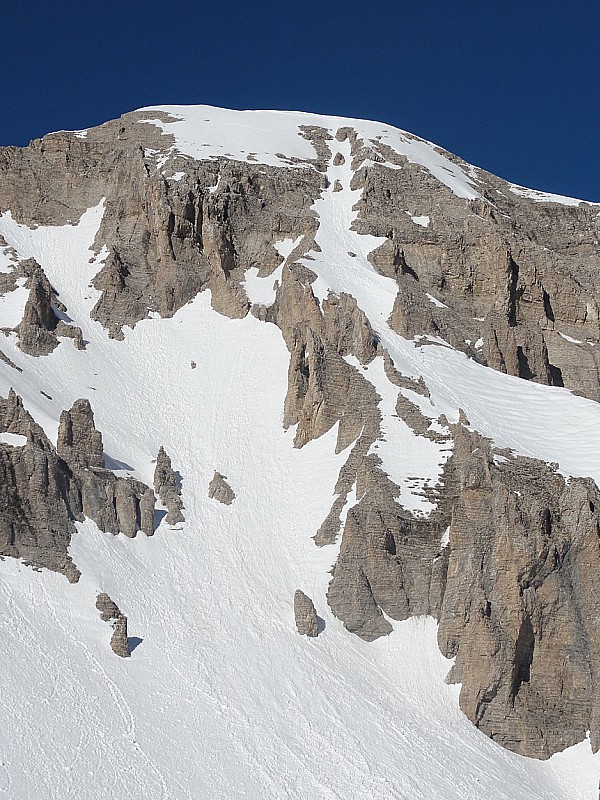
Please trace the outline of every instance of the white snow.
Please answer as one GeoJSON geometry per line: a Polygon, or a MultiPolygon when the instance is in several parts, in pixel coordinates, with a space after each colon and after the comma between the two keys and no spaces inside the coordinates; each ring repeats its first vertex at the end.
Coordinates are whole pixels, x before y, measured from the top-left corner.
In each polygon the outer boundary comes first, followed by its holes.
{"type": "Polygon", "coordinates": [[[174,181],[180,181],[183,177],[187,176],[185,172],[178,171],[169,176],[168,179],[174,181]]]}
{"type": "Polygon", "coordinates": [[[131,541],[102,534],[87,522],[74,539],[73,552],[85,573],[76,587],[54,573],[37,573],[9,559],[1,566],[0,599],[5,716],[1,781],[11,797],[154,798],[307,798],[453,800],[592,800],[597,794],[598,761],[586,741],[547,762],[531,761],[503,750],[474,728],[457,709],[458,687],[443,684],[450,663],[438,653],[435,621],[419,617],[395,624],[392,635],[369,645],[348,634],[327,610],[322,593],[299,573],[313,567],[308,552],[322,556],[309,539],[302,548],[302,537],[230,537],[238,527],[221,516],[225,528],[212,535],[209,523],[193,532],[165,532],[131,541]],[[126,663],[108,649],[109,629],[93,606],[99,588],[107,590],[129,617],[130,635],[143,639],[126,663]],[[316,642],[300,637],[294,632],[291,597],[298,584],[314,597],[326,627],[316,642]],[[294,570],[292,558],[303,554],[302,570],[294,570]]]}
{"type": "Polygon", "coordinates": [[[440,547],[443,549],[449,546],[450,540],[450,526],[448,526],[445,530],[441,538],[440,543],[440,547]]]}
{"type": "Polygon", "coordinates": [[[0,328],[14,328],[21,322],[27,300],[29,295],[29,291],[25,286],[27,280],[25,277],[17,278],[17,288],[12,291],[0,296],[0,328]]]}
{"type": "Polygon", "coordinates": [[[353,174],[350,164],[350,144],[347,140],[342,143],[335,143],[334,154],[339,151],[344,157],[344,164],[339,166],[330,165],[327,171],[329,186],[315,202],[312,207],[319,217],[319,227],[315,238],[322,252],[312,250],[307,254],[311,259],[305,261],[306,266],[317,274],[318,278],[312,285],[313,292],[320,301],[326,298],[329,291],[338,295],[342,292],[347,292],[356,298],[359,305],[371,321],[376,320],[381,324],[385,323],[391,313],[397,292],[397,285],[393,279],[384,277],[375,271],[367,259],[369,254],[386,240],[382,237],[358,234],[349,228],[358,215],[353,209],[361,195],[361,189],[350,190],[350,184],[353,174]],[[337,181],[343,186],[342,191],[332,191],[337,181]]]}
{"type": "Polygon", "coordinates": [[[295,239],[287,238],[274,243],[274,246],[280,256],[287,260],[292,253],[299,245],[302,240],[303,236],[299,236],[295,239]]]}
{"type": "Polygon", "coordinates": [[[18,447],[25,445],[27,440],[26,436],[22,435],[5,432],[0,432],[0,442],[11,445],[11,446],[18,447]]]}
{"type": "Polygon", "coordinates": [[[580,340],[575,339],[567,335],[560,332],[558,332],[560,337],[569,342],[572,343],[579,344],[584,343],[580,340]]]}
{"type": "Polygon", "coordinates": [[[284,260],[271,274],[265,277],[259,277],[259,268],[253,267],[246,271],[243,285],[250,303],[262,305],[269,308],[275,302],[277,286],[281,284],[283,269],[291,252],[299,245],[303,237],[299,236],[296,240],[288,239],[282,240],[274,243],[275,248],[279,254],[284,260]]]}
{"type": "Polygon", "coordinates": [[[219,174],[217,179],[217,183],[213,186],[209,188],[209,193],[212,194],[216,192],[219,188],[221,181],[221,175],[219,174]]]}
{"type": "Polygon", "coordinates": [[[430,217],[426,215],[416,216],[412,216],[409,211],[405,212],[411,217],[412,222],[420,226],[425,228],[429,227],[430,223],[430,217]]]}
{"type": "Polygon", "coordinates": [[[423,496],[423,489],[435,487],[441,477],[444,465],[453,450],[451,440],[441,445],[417,434],[396,414],[396,405],[400,389],[391,383],[385,374],[382,358],[376,358],[366,367],[361,367],[360,362],[353,356],[348,356],[345,360],[360,370],[362,375],[374,386],[381,399],[379,407],[382,417],[382,436],[372,446],[369,452],[377,455],[382,460],[382,468],[399,488],[397,498],[401,505],[414,513],[429,515],[436,505],[423,496]]]}
{"type": "Polygon", "coordinates": [[[426,293],[427,298],[437,307],[440,308],[447,308],[447,305],[444,304],[436,298],[429,293],[426,293]]]}
{"type": "Polygon", "coordinates": [[[590,476],[600,483],[600,464],[596,456],[600,443],[600,407],[597,403],[574,395],[566,389],[544,386],[500,373],[478,364],[450,347],[431,345],[419,347],[390,332],[384,339],[397,368],[409,376],[423,376],[431,395],[431,400],[437,414],[444,413],[450,422],[458,422],[458,409],[463,408],[473,428],[490,437],[499,448],[511,448],[515,453],[552,462],[558,462],[562,473],[568,476],[590,476]]]}
{"type": "MultiPolygon", "coordinates": [[[[380,143],[389,146],[398,154],[406,157],[409,162],[421,165],[459,197],[470,199],[479,197],[474,181],[462,168],[444,156],[436,145],[392,126],[377,122],[299,112],[275,111],[238,111],[200,105],[196,106],[154,106],[139,110],[148,113],[148,118],[139,122],[157,125],[164,133],[174,135],[176,151],[196,159],[208,159],[222,157],[246,161],[251,154],[253,161],[272,166],[295,166],[306,167],[309,160],[317,157],[314,147],[302,134],[299,126],[318,126],[324,128],[333,136],[340,127],[352,126],[365,142],[377,148],[380,143]],[[151,115],[157,112],[169,114],[175,121],[165,122],[151,115]],[[290,159],[301,159],[299,165],[290,159]]],[[[330,142],[334,149],[336,142],[330,142]]]]}

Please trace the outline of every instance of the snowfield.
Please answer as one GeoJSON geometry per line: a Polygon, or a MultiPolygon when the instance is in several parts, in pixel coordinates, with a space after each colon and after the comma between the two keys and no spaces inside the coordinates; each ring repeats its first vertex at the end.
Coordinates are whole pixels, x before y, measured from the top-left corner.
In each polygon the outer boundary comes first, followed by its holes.
{"type": "MultiPolygon", "coordinates": [[[[0,739],[0,792],[20,800],[126,800],[242,800],[597,800],[600,760],[586,740],[543,763],[507,752],[477,730],[458,709],[459,687],[444,683],[451,664],[437,649],[435,620],[417,617],[394,625],[393,634],[369,644],[348,633],[327,607],[326,592],[339,545],[317,548],[312,539],[332,505],[337,476],[350,451],[335,454],[337,428],[299,450],[293,447],[294,430],[282,426],[289,356],[279,329],[252,316],[232,321],[213,311],[206,291],[169,319],[145,319],[115,342],[89,315],[98,295],[89,285],[108,252],[91,250],[105,208],[102,203],[86,212],[76,226],[27,228],[1,215],[0,232],[21,258],[36,257],[89,344],[81,352],[65,339],[49,357],[30,358],[16,346],[16,334],[1,337],[1,348],[23,373],[0,361],[0,395],[13,388],[55,442],[60,412],[82,396],[90,399],[109,463],[151,485],[158,448],[164,446],[182,477],[185,523],[172,527],[162,523],[152,538],[104,535],[90,520],[79,524],[70,551],[83,576],[75,586],[58,574],[36,571],[10,558],[0,563],[0,668],[3,679],[3,724],[0,739]],[[109,650],[110,627],[100,620],[94,599],[105,590],[127,616],[134,649],[129,661],[109,650]],[[314,600],[324,630],[316,640],[298,636],[293,620],[293,594],[300,587],[314,600]],[[215,470],[225,474],[237,497],[230,507],[208,498],[208,484],[215,470]]],[[[599,477],[600,411],[597,405],[563,390],[527,383],[480,366],[442,343],[423,346],[397,336],[387,324],[396,284],[374,272],[366,257],[379,241],[350,231],[358,193],[350,190],[351,171],[348,157],[344,166],[330,168],[331,187],[339,179],[342,191],[326,190],[314,206],[321,220],[317,240],[321,250],[306,263],[317,273],[316,295],[345,291],[354,295],[401,372],[425,378],[432,399],[402,390],[435,424],[442,412],[453,422],[463,407],[472,425],[503,447],[558,463],[565,474],[599,477]]],[[[409,488],[407,475],[435,484],[451,450],[417,435],[393,414],[398,389],[387,380],[379,357],[362,373],[379,391],[386,435],[375,450],[400,490],[399,500],[418,513],[429,513],[430,504],[409,488]]],[[[254,127],[244,130],[246,148],[265,164],[289,143],[288,157],[314,158],[311,144],[286,130],[313,123],[311,115],[284,114],[275,135],[258,112],[244,112],[254,127]]],[[[239,158],[239,130],[206,106],[179,122],[161,123],[187,155],[198,157],[203,142],[222,137],[223,148],[239,158]]],[[[436,150],[389,128],[385,134],[436,174],[436,150]]],[[[253,302],[272,303],[277,275],[261,278],[249,269],[245,288],[253,302]]],[[[455,166],[440,179],[463,196],[475,196],[472,182],[455,166]]],[[[287,240],[277,245],[285,259],[299,243],[287,240]]],[[[351,493],[342,516],[357,498],[351,493]]]]}

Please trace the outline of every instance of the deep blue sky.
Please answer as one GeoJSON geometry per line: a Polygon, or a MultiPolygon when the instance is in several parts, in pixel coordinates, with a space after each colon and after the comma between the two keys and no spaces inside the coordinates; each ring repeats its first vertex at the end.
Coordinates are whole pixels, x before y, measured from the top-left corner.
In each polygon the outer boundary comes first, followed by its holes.
{"type": "Polygon", "coordinates": [[[93,3],[29,1],[3,7],[0,43],[0,144],[23,144],[52,130],[88,127],[147,104],[205,103],[234,108],[296,109],[381,120],[416,133],[505,178],[535,188],[600,201],[600,5],[597,0],[546,0],[455,0],[381,0],[372,4],[350,0],[307,0],[254,3],[238,0],[137,2],[98,0],[93,3]]]}

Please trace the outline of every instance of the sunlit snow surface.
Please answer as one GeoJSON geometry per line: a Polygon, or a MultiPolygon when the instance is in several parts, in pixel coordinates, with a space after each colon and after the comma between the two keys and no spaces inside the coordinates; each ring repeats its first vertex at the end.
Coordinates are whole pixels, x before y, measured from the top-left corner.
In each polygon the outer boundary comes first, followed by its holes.
{"type": "Polygon", "coordinates": [[[299,126],[317,126],[326,129],[333,136],[340,127],[351,126],[365,142],[386,145],[412,163],[421,165],[458,196],[469,199],[479,197],[475,181],[456,164],[442,154],[441,149],[434,144],[387,124],[361,120],[325,116],[301,112],[275,111],[238,111],[199,105],[195,106],[155,106],[139,110],[149,114],[143,122],[150,122],[175,137],[177,152],[199,159],[222,157],[276,166],[294,166],[293,158],[305,162],[316,157],[314,146],[302,134],[299,126]],[[152,116],[152,112],[164,112],[175,118],[175,122],[165,122],[152,116]]]}
{"type": "MultiPolygon", "coordinates": [[[[59,414],[78,397],[90,398],[109,459],[151,484],[157,449],[163,444],[182,476],[186,522],[173,529],[163,524],[152,538],[103,535],[90,521],[79,525],[70,551],[83,576],[73,587],[60,575],[32,570],[9,558],[0,564],[0,667],[3,678],[3,725],[0,737],[0,788],[8,797],[45,799],[212,798],[427,800],[596,800],[600,766],[586,741],[542,763],[506,752],[474,728],[458,710],[458,687],[443,683],[450,664],[437,650],[435,621],[421,618],[395,624],[392,635],[368,644],[347,633],[329,611],[325,595],[338,545],[318,549],[311,538],[331,507],[337,475],[349,452],[335,453],[336,429],[298,451],[282,425],[289,356],[279,330],[252,317],[233,321],[214,312],[206,292],[169,319],[143,320],[118,343],[88,317],[98,293],[88,287],[107,251],[90,252],[104,211],[102,203],[85,213],[77,226],[24,228],[6,214],[0,218],[0,232],[21,258],[36,257],[89,344],[82,352],[65,340],[49,357],[31,358],[17,349],[14,335],[0,338],[0,348],[24,371],[20,373],[0,361],[0,395],[13,386],[34,416],[55,439],[59,414]],[[130,661],[119,659],[109,648],[110,629],[95,608],[95,596],[106,590],[128,616],[135,647],[130,661]],[[313,598],[325,628],[316,641],[297,636],[293,619],[293,592],[299,587],[313,598]],[[237,496],[231,507],[207,498],[207,487],[215,469],[226,475],[237,496]]],[[[317,273],[322,298],[329,290],[353,292],[402,372],[425,376],[432,400],[406,392],[432,420],[443,412],[453,421],[463,407],[473,425],[503,446],[558,462],[568,474],[589,474],[599,480],[600,415],[595,404],[561,390],[526,383],[483,368],[444,345],[418,346],[395,335],[386,324],[394,293],[393,282],[374,273],[366,257],[378,242],[347,230],[356,196],[349,188],[350,173],[338,173],[345,184],[337,199],[325,193],[318,202],[320,247],[348,246],[357,257],[306,262],[317,273]]],[[[388,407],[393,398],[379,358],[363,372],[381,390],[384,425],[393,423],[388,407]]],[[[381,441],[377,451],[390,472],[401,466],[381,441]]],[[[284,258],[293,243],[279,243],[284,258]]]]}
{"type": "Polygon", "coordinates": [[[246,272],[245,277],[244,288],[250,303],[262,305],[269,307],[275,302],[277,286],[281,283],[283,269],[291,253],[300,243],[303,237],[301,236],[294,240],[290,239],[275,242],[274,246],[278,253],[283,259],[282,263],[268,277],[258,277],[259,269],[255,267],[249,268],[246,272]]]}
{"type": "Polygon", "coordinates": [[[12,291],[0,296],[0,327],[13,328],[17,326],[22,320],[25,307],[29,294],[28,289],[24,287],[27,279],[23,277],[17,279],[17,287],[12,291]]]}

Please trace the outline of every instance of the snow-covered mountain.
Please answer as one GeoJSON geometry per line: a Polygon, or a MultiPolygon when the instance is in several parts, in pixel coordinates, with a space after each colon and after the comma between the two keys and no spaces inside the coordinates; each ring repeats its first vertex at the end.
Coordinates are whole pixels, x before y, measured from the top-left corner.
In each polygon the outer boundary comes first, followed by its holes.
{"type": "Polygon", "coordinates": [[[178,107],[146,108],[91,130],[51,134],[23,149],[0,148],[0,501],[0,588],[5,715],[0,744],[0,788],[13,798],[351,798],[589,800],[598,796],[600,727],[600,603],[595,589],[600,562],[600,439],[599,206],[517,187],[467,164],[429,142],[385,124],[297,113],[178,107]]]}

